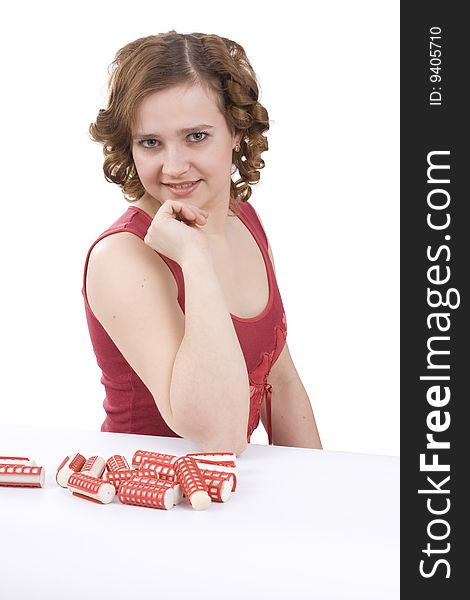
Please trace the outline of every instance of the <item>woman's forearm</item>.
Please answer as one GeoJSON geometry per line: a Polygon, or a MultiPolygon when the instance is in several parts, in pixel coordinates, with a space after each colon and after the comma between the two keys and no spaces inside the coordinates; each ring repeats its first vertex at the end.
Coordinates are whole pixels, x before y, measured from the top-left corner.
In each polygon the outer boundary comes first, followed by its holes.
{"type": "Polygon", "coordinates": [[[221,287],[209,256],[201,251],[182,263],[185,286],[185,333],[174,363],[170,391],[170,403],[173,416],[181,434],[209,450],[233,449],[238,453],[244,450],[246,443],[250,396],[248,375],[245,361],[221,287]]]}
{"type": "Polygon", "coordinates": [[[318,449],[322,448],[321,442],[310,401],[303,385],[298,376],[283,384],[276,384],[272,390],[272,428],[274,445],[318,449]]]}

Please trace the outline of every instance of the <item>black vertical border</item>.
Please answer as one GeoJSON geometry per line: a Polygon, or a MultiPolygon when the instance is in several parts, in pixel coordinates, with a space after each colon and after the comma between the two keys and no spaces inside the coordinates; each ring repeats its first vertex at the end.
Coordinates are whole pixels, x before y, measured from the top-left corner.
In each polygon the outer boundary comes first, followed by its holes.
{"type": "MultiPolygon", "coordinates": [[[[470,143],[470,109],[465,90],[469,87],[470,25],[463,15],[465,3],[428,1],[424,2],[400,2],[401,44],[400,59],[401,81],[400,94],[401,134],[401,201],[400,205],[401,239],[400,267],[401,271],[400,309],[401,323],[401,598],[448,599],[467,597],[470,578],[470,564],[465,546],[470,504],[464,491],[466,480],[470,481],[470,469],[466,468],[470,439],[470,422],[467,418],[470,395],[465,376],[470,370],[469,333],[470,219],[466,218],[470,204],[467,180],[470,167],[468,147],[470,143]],[[450,463],[450,472],[420,473],[419,455],[426,452],[430,455],[436,451],[426,450],[427,414],[435,408],[427,404],[427,388],[440,382],[420,381],[420,376],[431,374],[427,367],[427,338],[440,333],[434,327],[429,330],[426,321],[429,314],[436,311],[450,312],[451,326],[448,332],[440,334],[451,336],[446,348],[451,352],[439,362],[450,365],[450,371],[438,373],[450,375],[450,381],[440,383],[451,388],[451,400],[441,411],[449,410],[451,419],[450,428],[434,437],[450,441],[450,450],[439,450],[439,463],[450,463]],[[427,197],[431,187],[427,182],[427,154],[439,150],[450,150],[450,156],[437,161],[450,163],[450,184],[443,186],[450,194],[450,226],[444,231],[432,231],[426,222],[428,212],[427,197]],[[439,262],[443,271],[447,264],[451,271],[450,283],[440,286],[430,285],[426,270],[437,262],[430,262],[425,254],[429,245],[434,252],[443,244],[448,244],[451,254],[447,263],[442,252],[439,262]],[[430,83],[430,27],[439,27],[442,31],[442,83],[430,83]],[[427,286],[436,289],[456,288],[460,295],[460,307],[453,309],[428,307],[427,286]],[[435,518],[447,519],[450,527],[449,537],[437,542],[428,537],[427,526],[435,518]],[[417,490],[433,487],[425,480],[428,475],[439,482],[448,475],[450,494],[420,495],[417,490]],[[449,512],[441,517],[428,513],[427,497],[435,498],[435,507],[445,506],[445,496],[451,501],[449,512]],[[449,560],[450,577],[446,579],[447,567],[440,563],[432,577],[426,578],[419,573],[420,560],[426,560],[424,569],[429,573],[439,558],[449,560]],[[429,106],[429,96],[433,85],[442,88],[442,106],[429,106]],[[422,551],[428,544],[441,550],[449,543],[449,552],[427,556],[422,551]]],[[[445,533],[445,525],[436,525],[432,530],[437,536],[445,533]]]]}

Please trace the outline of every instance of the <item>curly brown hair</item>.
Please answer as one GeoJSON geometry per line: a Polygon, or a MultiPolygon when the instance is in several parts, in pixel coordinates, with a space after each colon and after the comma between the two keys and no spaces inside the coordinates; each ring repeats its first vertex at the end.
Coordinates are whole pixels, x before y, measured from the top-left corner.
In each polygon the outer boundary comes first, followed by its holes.
{"type": "Polygon", "coordinates": [[[231,204],[248,200],[252,194],[251,185],[259,182],[260,176],[259,170],[266,166],[260,155],[268,149],[268,142],[263,133],[269,129],[268,111],[258,102],[259,92],[256,75],[242,46],[231,40],[217,35],[200,33],[180,34],[173,30],[169,32],[140,38],[126,45],[118,51],[109,69],[108,101],[107,108],[100,110],[95,122],[89,125],[91,139],[103,145],[104,160],[103,169],[106,180],[119,185],[127,201],[132,202],[142,197],[145,191],[135,167],[132,152],[132,126],[138,103],[149,94],[181,83],[202,85],[216,91],[220,109],[231,133],[241,133],[240,151],[233,151],[232,161],[241,177],[236,181],[231,180],[231,204]]]}

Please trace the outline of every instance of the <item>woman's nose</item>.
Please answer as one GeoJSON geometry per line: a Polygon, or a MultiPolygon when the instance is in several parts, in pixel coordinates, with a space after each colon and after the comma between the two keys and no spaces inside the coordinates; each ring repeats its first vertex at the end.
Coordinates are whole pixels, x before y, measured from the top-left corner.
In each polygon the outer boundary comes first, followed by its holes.
{"type": "Polygon", "coordinates": [[[180,177],[183,174],[189,170],[189,161],[184,151],[180,148],[168,148],[163,152],[162,161],[162,173],[167,176],[175,179],[180,177]]]}

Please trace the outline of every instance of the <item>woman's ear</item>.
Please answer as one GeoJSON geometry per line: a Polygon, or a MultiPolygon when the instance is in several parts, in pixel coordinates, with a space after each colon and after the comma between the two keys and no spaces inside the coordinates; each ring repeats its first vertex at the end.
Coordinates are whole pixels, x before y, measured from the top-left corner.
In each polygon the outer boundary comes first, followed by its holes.
{"type": "Polygon", "coordinates": [[[240,132],[233,136],[233,144],[234,146],[239,145],[242,138],[242,133],[240,132]]]}

